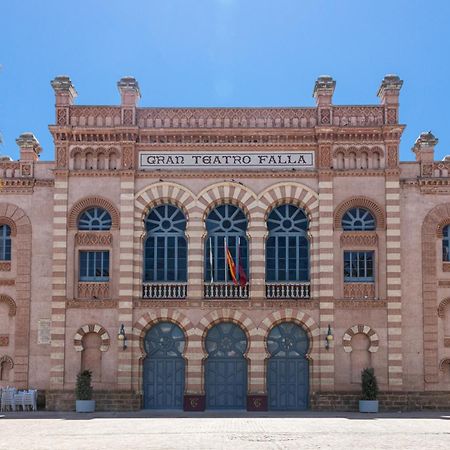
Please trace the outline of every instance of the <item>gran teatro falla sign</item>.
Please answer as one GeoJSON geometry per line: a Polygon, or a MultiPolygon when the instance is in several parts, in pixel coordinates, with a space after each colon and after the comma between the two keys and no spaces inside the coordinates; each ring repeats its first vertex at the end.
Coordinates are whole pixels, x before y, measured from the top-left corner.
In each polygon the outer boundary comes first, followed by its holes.
{"type": "Polygon", "coordinates": [[[188,170],[199,169],[222,170],[255,170],[259,169],[288,170],[296,169],[297,170],[312,169],[315,167],[314,152],[310,151],[282,151],[260,152],[231,151],[229,152],[198,152],[186,151],[170,152],[166,151],[162,152],[156,152],[144,151],[139,153],[139,163],[140,169],[147,170],[174,170],[183,169],[188,170]]]}

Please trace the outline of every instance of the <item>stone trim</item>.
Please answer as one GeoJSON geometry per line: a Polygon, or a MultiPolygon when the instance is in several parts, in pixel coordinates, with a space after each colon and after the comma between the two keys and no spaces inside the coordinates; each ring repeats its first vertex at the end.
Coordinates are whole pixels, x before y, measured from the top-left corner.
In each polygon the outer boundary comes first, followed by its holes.
{"type": "Polygon", "coordinates": [[[169,203],[179,207],[185,215],[187,221],[188,220],[190,211],[195,205],[195,195],[189,190],[183,186],[176,183],[168,182],[159,182],[144,188],[135,195],[135,220],[139,219],[141,223],[149,211],[156,206],[169,203]]]}
{"type": "Polygon", "coordinates": [[[358,334],[362,334],[366,335],[369,339],[370,343],[369,352],[374,353],[378,351],[379,347],[379,338],[377,334],[374,329],[367,325],[358,324],[353,326],[347,330],[344,334],[342,339],[343,343],[344,351],[348,353],[352,351],[351,341],[354,335],[358,334]]]}
{"type": "Polygon", "coordinates": [[[15,316],[17,311],[17,306],[15,302],[12,298],[7,295],[2,294],[1,296],[0,294],[0,303],[4,303],[8,305],[9,309],[8,315],[11,317],[15,316]]]}
{"type": "Polygon", "coordinates": [[[200,192],[197,197],[198,202],[203,206],[202,222],[204,227],[206,218],[211,211],[216,207],[223,204],[232,204],[242,209],[247,216],[248,224],[248,228],[250,228],[253,217],[252,210],[256,205],[255,203],[257,196],[252,190],[235,182],[227,182],[217,183],[207,187],[200,192]]]}
{"type": "Polygon", "coordinates": [[[341,247],[354,247],[358,246],[365,247],[373,247],[377,246],[378,241],[378,237],[376,231],[343,231],[341,235],[340,240],[341,247]]]}
{"type": "Polygon", "coordinates": [[[83,351],[84,349],[82,341],[84,336],[89,333],[95,333],[99,335],[101,339],[100,351],[105,352],[109,349],[110,342],[110,338],[108,332],[101,325],[95,324],[87,324],[78,329],[74,337],[74,347],[77,352],[83,351]]]}
{"type": "Polygon", "coordinates": [[[77,245],[82,246],[112,246],[112,233],[103,231],[84,231],[82,232],[77,232],[75,236],[75,241],[77,245]]]}
{"type": "Polygon", "coordinates": [[[78,219],[81,213],[87,209],[91,207],[100,207],[106,209],[110,213],[112,221],[111,229],[118,229],[120,222],[120,215],[118,209],[114,206],[112,202],[104,198],[97,196],[88,197],[78,201],[73,205],[68,215],[68,219],[67,224],[68,228],[73,230],[77,229],[77,225],[78,219]]]}
{"type": "Polygon", "coordinates": [[[356,207],[362,207],[368,209],[373,214],[376,221],[376,230],[381,230],[385,229],[386,225],[385,215],[383,209],[379,204],[367,197],[359,196],[344,201],[337,206],[335,210],[334,217],[334,228],[337,230],[342,230],[342,219],[344,214],[350,209],[356,207]]]}
{"type": "Polygon", "coordinates": [[[4,356],[0,357],[0,366],[4,363],[8,364],[9,365],[9,369],[13,369],[14,365],[14,362],[12,358],[8,355],[2,355],[4,356]]]}
{"type": "Polygon", "coordinates": [[[423,359],[425,383],[439,383],[438,342],[436,337],[438,334],[438,314],[436,314],[437,294],[437,264],[441,262],[436,249],[436,240],[441,232],[443,224],[447,224],[450,219],[450,203],[446,203],[437,206],[430,210],[424,219],[422,226],[422,282],[423,312],[424,322],[423,326],[424,340],[424,357],[423,359]]]}
{"type": "Polygon", "coordinates": [[[437,311],[439,319],[440,318],[444,318],[445,309],[448,305],[450,308],[450,298],[445,298],[447,299],[442,300],[439,305],[437,311]]]}

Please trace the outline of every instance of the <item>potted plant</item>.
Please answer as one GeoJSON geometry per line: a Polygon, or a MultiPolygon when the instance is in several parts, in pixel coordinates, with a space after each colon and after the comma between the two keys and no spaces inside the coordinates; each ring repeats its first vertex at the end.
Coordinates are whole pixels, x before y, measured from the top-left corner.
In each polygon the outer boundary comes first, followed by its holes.
{"type": "Polygon", "coordinates": [[[373,368],[365,368],[361,373],[362,398],[359,402],[359,411],[367,413],[377,413],[379,406],[377,398],[379,390],[376,377],[373,368]]]}
{"type": "Polygon", "coordinates": [[[89,370],[82,370],[77,376],[76,387],[75,391],[76,399],[76,412],[84,413],[91,412],[95,412],[95,400],[92,400],[92,384],[91,386],[92,372],[89,370]]]}

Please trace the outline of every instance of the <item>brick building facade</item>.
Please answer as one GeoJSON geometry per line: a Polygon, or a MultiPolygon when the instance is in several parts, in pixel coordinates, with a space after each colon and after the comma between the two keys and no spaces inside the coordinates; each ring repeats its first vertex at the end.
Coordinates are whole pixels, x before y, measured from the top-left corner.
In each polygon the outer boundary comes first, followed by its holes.
{"type": "Polygon", "coordinates": [[[136,79],[124,78],[119,81],[120,106],[75,106],[76,92],[68,76],[52,80],[56,98],[55,124],[50,126],[55,148],[55,162],[39,161],[40,145],[30,132],[18,137],[20,161],[0,160],[3,183],[0,197],[0,384],[45,390],[48,409],[72,408],[76,374],[83,368],[92,369],[98,406],[105,409],[174,408],[197,410],[206,408],[291,409],[351,407],[358,395],[361,368],[372,365],[378,378],[386,408],[450,407],[450,202],[449,161],[434,161],[435,136],[423,132],[413,146],[415,162],[399,162],[399,144],[404,126],[399,123],[399,94],[402,82],[397,76],[387,75],[379,88],[380,105],[339,107],[332,102],[335,83],[331,77],[320,77],[314,86],[315,108],[139,108],[140,91],[136,79]]]}

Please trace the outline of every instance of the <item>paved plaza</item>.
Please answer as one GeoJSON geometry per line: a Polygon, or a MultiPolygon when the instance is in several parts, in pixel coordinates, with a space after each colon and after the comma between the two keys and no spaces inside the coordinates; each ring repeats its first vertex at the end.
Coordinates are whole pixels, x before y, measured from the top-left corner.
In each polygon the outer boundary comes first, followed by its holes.
{"type": "Polygon", "coordinates": [[[56,449],[60,450],[103,449],[235,449],[353,449],[426,449],[433,450],[450,448],[450,413],[400,413],[369,415],[354,413],[323,413],[309,412],[300,414],[246,413],[152,413],[142,411],[135,413],[106,413],[86,414],[41,412],[33,413],[6,413],[0,420],[0,449],[56,449]]]}

